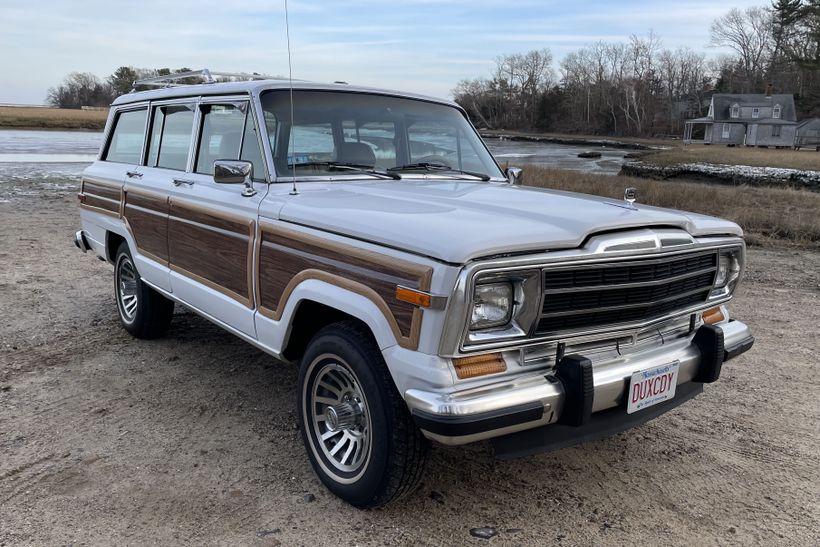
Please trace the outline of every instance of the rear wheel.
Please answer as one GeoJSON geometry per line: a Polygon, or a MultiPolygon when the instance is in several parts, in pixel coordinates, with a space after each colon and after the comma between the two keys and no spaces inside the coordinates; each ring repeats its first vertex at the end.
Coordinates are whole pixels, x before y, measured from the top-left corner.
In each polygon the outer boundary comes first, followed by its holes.
{"type": "Polygon", "coordinates": [[[429,444],[415,425],[393,382],[382,356],[370,333],[360,324],[351,321],[334,324],[322,329],[309,344],[300,366],[298,407],[303,440],[315,472],[330,491],[357,507],[379,507],[416,489],[422,477],[429,451],[429,444]]]}
{"type": "Polygon", "coordinates": [[[127,244],[123,241],[118,248],[115,263],[115,292],[120,320],[123,327],[135,337],[148,339],[158,337],[164,334],[168,329],[173,315],[174,303],[143,283],[127,244]]]}

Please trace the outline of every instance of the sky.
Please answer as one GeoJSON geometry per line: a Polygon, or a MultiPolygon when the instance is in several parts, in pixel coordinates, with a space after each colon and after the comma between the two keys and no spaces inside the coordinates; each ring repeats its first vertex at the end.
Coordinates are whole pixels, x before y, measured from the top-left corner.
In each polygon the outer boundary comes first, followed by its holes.
{"type": "MultiPolygon", "coordinates": [[[[665,48],[684,46],[712,55],[721,51],[708,47],[710,21],[732,8],[767,4],[767,0],[653,0],[649,1],[457,0],[289,0],[289,10],[293,78],[325,82],[341,80],[355,84],[397,89],[448,98],[459,80],[490,75],[496,56],[550,47],[557,65],[565,54],[600,40],[625,42],[631,34],[645,35],[651,30],[660,35],[665,48]]],[[[284,0],[27,0],[0,0],[0,103],[43,104],[49,86],[56,86],[70,71],[91,72],[104,79],[119,66],[189,68],[286,75],[288,70],[284,0]]]]}

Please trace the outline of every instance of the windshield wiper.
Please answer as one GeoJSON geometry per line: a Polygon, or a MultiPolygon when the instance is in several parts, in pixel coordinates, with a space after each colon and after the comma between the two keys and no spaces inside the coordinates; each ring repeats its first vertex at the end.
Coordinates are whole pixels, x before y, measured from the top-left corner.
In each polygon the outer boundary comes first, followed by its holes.
{"type": "Polygon", "coordinates": [[[433,162],[418,162],[390,168],[386,171],[390,172],[403,171],[414,171],[419,170],[430,171],[449,172],[467,175],[478,178],[483,181],[488,181],[492,178],[487,174],[457,169],[453,168],[446,164],[433,162]]]}
{"type": "Polygon", "coordinates": [[[331,161],[314,161],[312,162],[302,162],[294,164],[288,164],[288,168],[303,167],[317,167],[324,168],[329,171],[352,171],[395,180],[400,180],[401,176],[397,173],[373,169],[372,166],[361,164],[350,163],[331,161]]]}

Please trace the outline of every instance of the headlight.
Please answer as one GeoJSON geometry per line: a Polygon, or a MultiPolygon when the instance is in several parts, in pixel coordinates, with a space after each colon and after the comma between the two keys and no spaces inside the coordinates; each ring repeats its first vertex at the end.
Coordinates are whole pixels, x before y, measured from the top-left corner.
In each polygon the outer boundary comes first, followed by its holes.
{"type": "Polygon", "coordinates": [[[714,288],[710,294],[710,298],[717,298],[725,296],[733,292],[739,280],[743,265],[743,252],[741,248],[732,248],[734,249],[721,250],[719,254],[714,288]]]}
{"type": "Polygon", "coordinates": [[[505,325],[510,321],[514,303],[512,283],[507,282],[500,283],[489,283],[476,285],[472,301],[473,305],[470,323],[470,330],[477,330],[505,325]]]}

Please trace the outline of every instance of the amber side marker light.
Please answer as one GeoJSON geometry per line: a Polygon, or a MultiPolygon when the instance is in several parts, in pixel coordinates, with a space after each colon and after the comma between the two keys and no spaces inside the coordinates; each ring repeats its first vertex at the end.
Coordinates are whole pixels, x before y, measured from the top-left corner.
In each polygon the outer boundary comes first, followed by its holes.
{"type": "Polygon", "coordinates": [[[459,379],[464,379],[496,373],[503,372],[507,369],[505,361],[500,353],[492,353],[478,356],[455,358],[452,361],[459,379]]]}
{"type": "Polygon", "coordinates": [[[415,290],[400,286],[397,286],[395,294],[396,298],[401,301],[410,303],[420,307],[429,308],[432,306],[432,296],[424,292],[415,290]]]}
{"type": "Polygon", "coordinates": [[[725,319],[720,307],[716,307],[707,310],[703,312],[702,317],[705,324],[713,325],[722,321],[725,319]]]}

